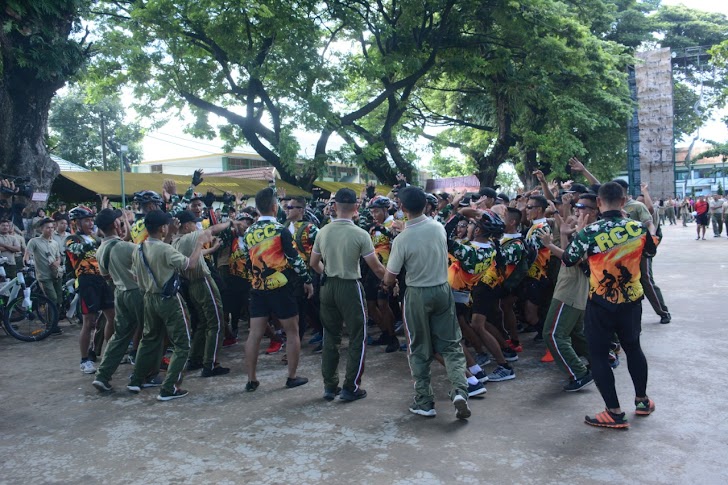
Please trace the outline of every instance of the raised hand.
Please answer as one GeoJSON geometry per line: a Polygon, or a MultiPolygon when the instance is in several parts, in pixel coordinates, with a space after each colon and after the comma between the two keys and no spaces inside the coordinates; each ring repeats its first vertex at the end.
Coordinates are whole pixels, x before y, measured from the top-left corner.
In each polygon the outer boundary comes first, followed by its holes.
{"type": "Polygon", "coordinates": [[[578,173],[582,172],[586,169],[585,168],[582,162],[576,157],[571,157],[568,162],[572,172],[576,172],[578,173]]]}
{"type": "Polygon", "coordinates": [[[195,187],[202,183],[203,180],[204,170],[200,168],[200,169],[195,170],[194,174],[193,172],[192,185],[195,186],[195,187]]]}

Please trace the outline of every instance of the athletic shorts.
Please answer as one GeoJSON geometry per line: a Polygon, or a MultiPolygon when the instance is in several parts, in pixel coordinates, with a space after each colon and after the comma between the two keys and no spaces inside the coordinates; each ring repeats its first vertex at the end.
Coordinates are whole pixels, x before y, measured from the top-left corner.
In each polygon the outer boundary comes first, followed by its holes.
{"type": "Polygon", "coordinates": [[[472,313],[486,316],[486,319],[492,323],[495,321],[498,310],[499,300],[497,293],[486,285],[479,284],[474,286],[471,291],[472,301],[472,313]]]}
{"type": "Polygon", "coordinates": [[[102,310],[114,308],[114,298],[113,289],[108,285],[103,277],[99,275],[80,275],[78,278],[78,292],[80,297],[81,303],[82,314],[89,314],[96,313],[102,310]]]}
{"type": "Polygon", "coordinates": [[[365,274],[363,283],[366,301],[388,300],[390,296],[390,292],[382,289],[381,285],[381,281],[371,270],[365,274]]]}
{"type": "Polygon", "coordinates": [[[298,307],[293,286],[288,285],[272,290],[250,290],[250,318],[268,317],[273,315],[279,319],[286,319],[298,315],[298,307]]]}
{"type": "Polygon", "coordinates": [[[699,225],[707,226],[709,224],[708,219],[708,213],[704,213],[706,214],[699,215],[695,217],[696,223],[699,225]]]}
{"type": "Polygon", "coordinates": [[[544,278],[538,280],[528,277],[524,279],[523,285],[524,295],[525,299],[539,306],[544,305],[545,299],[549,294],[549,285],[548,280],[544,278]]]}

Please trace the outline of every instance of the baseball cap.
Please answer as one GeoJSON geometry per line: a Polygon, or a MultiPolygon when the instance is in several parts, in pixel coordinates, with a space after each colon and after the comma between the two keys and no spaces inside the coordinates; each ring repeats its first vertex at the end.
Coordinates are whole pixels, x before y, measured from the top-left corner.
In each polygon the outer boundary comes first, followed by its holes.
{"type": "Polygon", "coordinates": [[[171,214],[164,212],[160,210],[152,210],[145,216],[144,221],[145,225],[147,229],[152,228],[156,229],[162,226],[171,222],[173,218],[171,214]]]}
{"type": "Polygon", "coordinates": [[[483,187],[478,192],[479,196],[483,197],[483,196],[492,198],[496,198],[497,197],[497,193],[496,192],[493,188],[487,187],[483,187]]]}
{"type": "Polygon", "coordinates": [[[357,202],[357,198],[356,194],[352,189],[346,188],[342,188],[336,192],[335,196],[334,201],[338,203],[353,204],[357,202]]]}
{"type": "Polygon", "coordinates": [[[181,225],[182,224],[189,222],[200,222],[202,219],[195,216],[191,211],[187,210],[185,210],[178,214],[177,215],[176,217],[179,221],[181,225]]]}
{"type": "Polygon", "coordinates": [[[48,217],[45,217],[37,222],[37,227],[40,228],[44,225],[50,223],[54,223],[54,220],[48,217]]]}
{"type": "Polygon", "coordinates": [[[497,200],[499,200],[504,203],[506,203],[506,204],[510,202],[510,199],[505,193],[501,193],[497,195],[497,200]]]}
{"type": "Polygon", "coordinates": [[[440,199],[444,200],[448,200],[448,199],[450,195],[446,192],[441,192],[443,193],[436,194],[440,199]]]}
{"type": "MultiPolygon", "coordinates": [[[[96,216],[94,221],[96,226],[100,228],[104,228],[112,225],[116,219],[120,218],[123,214],[121,210],[117,209],[105,208],[99,212],[96,216]]],[[[46,222],[40,221],[44,224],[46,222]]]]}

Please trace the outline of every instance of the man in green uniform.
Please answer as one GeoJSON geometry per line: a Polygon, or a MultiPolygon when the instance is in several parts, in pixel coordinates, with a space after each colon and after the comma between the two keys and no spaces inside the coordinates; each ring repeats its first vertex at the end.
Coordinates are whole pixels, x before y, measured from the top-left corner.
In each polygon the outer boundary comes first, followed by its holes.
{"type": "Polygon", "coordinates": [[[107,208],[99,212],[95,219],[95,224],[106,236],[96,253],[100,273],[105,279],[113,281],[115,314],[114,325],[114,333],[108,344],[102,361],[97,370],[96,377],[92,385],[101,392],[107,392],[112,390],[110,382],[125,354],[129,344],[137,329],[143,326],[144,306],[144,299],[132,271],[132,257],[138,246],[132,243],[124,241],[118,236],[128,224],[121,210],[107,208]]]}
{"type": "MultiPolygon", "coordinates": [[[[43,218],[38,224],[41,235],[30,240],[25,251],[24,262],[27,264],[31,256],[35,263],[36,277],[45,296],[58,306],[62,298],[61,278],[59,274],[59,269],[61,265],[61,247],[52,237],[54,230],[54,221],[49,218],[43,218]]],[[[51,335],[63,335],[56,320],[51,331],[51,335]]]]}
{"type": "Polygon", "coordinates": [[[168,234],[172,216],[159,210],[152,210],[145,216],[144,223],[149,236],[132,255],[133,270],[140,288],[144,293],[144,332],[137,354],[137,361],[127,389],[131,392],[138,393],[145,379],[159,364],[165,333],[173,347],[173,353],[157,400],[164,401],[184,397],[189,392],[178,387],[182,382],[185,365],[189,353],[190,337],[189,319],[186,305],[176,288],[170,290],[170,282],[176,273],[189,269],[195,269],[199,263],[204,244],[210,242],[211,236],[206,232],[201,234],[192,255],[188,258],[163,241],[168,234]]]}
{"type": "Polygon", "coordinates": [[[340,391],[342,400],[353,401],[366,397],[366,391],[360,387],[364,366],[367,336],[366,330],[367,312],[364,289],[361,281],[359,259],[363,258],[371,270],[381,281],[386,270],[377,257],[371,238],[367,232],[354,224],[352,218],[357,213],[358,207],[356,193],[350,189],[341,189],[335,195],[334,204],[337,217],[319,231],[311,255],[311,266],[317,273],[322,274],[320,315],[324,331],[322,362],[322,373],[324,381],[324,399],[333,400],[340,391]],[[343,388],[339,388],[338,365],[340,356],[339,351],[344,320],[350,334],[347,366],[343,388]]]}
{"type": "MultiPolygon", "coordinates": [[[[182,272],[187,284],[187,291],[185,296],[188,306],[193,309],[199,320],[193,334],[189,358],[189,364],[196,364],[194,368],[202,368],[201,377],[209,377],[228,374],[231,369],[221,366],[217,361],[218,353],[221,347],[224,334],[224,324],[221,298],[218,287],[212,277],[207,264],[202,259],[194,269],[188,269],[182,272]]],[[[177,216],[180,226],[181,237],[174,241],[173,247],[186,256],[192,256],[198,240],[205,232],[209,238],[225,230],[230,231],[231,221],[212,226],[204,231],[198,231],[196,226],[201,220],[190,211],[181,211],[177,216]]],[[[213,253],[220,247],[219,242],[202,251],[202,256],[213,253]]],[[[188,371],[192,369],[188,363],[188,371]]]]}
{"type": "Polygon", "coordinates": [[[409,409],[412,413],[424,416],[435,416],[434,395],[430,382],[431,376],[430,366],[435,352],[440,354],[444,361],[447,374],[452,386],[450,397],[457,410],[456,415],[457,419],[467,419],[472,415],[467,403],[468,393],[465,358],[460,343],[462,337],[456,317],[454,300],[448,280],[447,270],[448,264],[447,239],[444,226],[422,214],[426,204],[426,195],[420,188],[406,187],[399,191],[401,206],[407,220],[405,230],[394,240],[383,284],[393,286],[397,276],[405,268],[406,272],[405,280],[407,287],[403,303],[403,318],[408,338],[410,368],[415,382],[416,397],[409,409]]]}

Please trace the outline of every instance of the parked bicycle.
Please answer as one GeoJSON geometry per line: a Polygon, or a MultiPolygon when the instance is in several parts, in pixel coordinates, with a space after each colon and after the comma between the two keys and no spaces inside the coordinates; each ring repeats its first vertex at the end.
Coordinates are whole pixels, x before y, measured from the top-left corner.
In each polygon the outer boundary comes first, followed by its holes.
{"type": "MultiPolygon", "coordinates": [[[[25,268],[19,272],[15,278],[7,281],[4,268],[0,267],[0,307],[5,331],[17,339],[26,342],[42,340],[50,334],[52,327],[58,323],[58,312],[55,304],[49,299],[41,294],[31,292],[31,288],[26,285],[25,274],[29,270],[25,268]]],[[[0,257],[0,265],[5,263],[6,258],[0,257]]]]}

